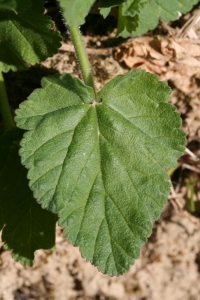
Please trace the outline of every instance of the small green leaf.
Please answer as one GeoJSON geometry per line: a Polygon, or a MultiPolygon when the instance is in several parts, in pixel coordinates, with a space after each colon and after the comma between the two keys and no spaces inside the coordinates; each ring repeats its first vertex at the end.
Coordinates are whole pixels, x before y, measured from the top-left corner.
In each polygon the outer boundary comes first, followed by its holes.
{"type": "Polygon", "coordinates": [[[26,169],[21,165],[18,153],[19,149],[18,142],[22,137],[23,131],[17,129],[13,129],[0,137],[0,231],[3,227],[2,239],[7,250],[12,250],[12,255],[15,260],[20,262],[25,265],[32,265],[35,250],[43,248],[45,249],[49,249],[53,247],[55,242],[55,223],[57,219],[56,215],[42,209],[33,197],[32,193],[28,186],[27,175],[26,169]]]}
{"type": "Polygon", "coordinates": [[[125,38],[129,36],[138,27],[139,21],[139,14],[142,8],[149,3],[149,0],[127,0],[120,6],[119,11],[118,22],[118,26],[116,36],[121,36],[125,38]]]}
{"type": "Polygon", "coordinates": [[[89,12],[92,6],[95,2],[95,0],[83,0],[80,5],[80,0],[59,0],[60,5],[62,9],[63,16],[65,19],[67,25],[76,26],[78,26],[84,24],[85,20],[85,18],[89,12]]]}
{"type": "Polygon", "coordinates": [[[30,95],[29,100],[22,103],[16,113],[16,120],[19,127],[28,130],[22,140],[20,154],[22,158],[22,162],[28,169],[29,184],[39,202],[43,207],[59,214],[59,223],[64,229],[64,234],[75,246],[79,246],[82,255],[104,273],[111,275],[119,275],[128,270],[130,266],[139,255],[141,246],[147,239],[151,232],[152,224],[160,215],[170,187],[165,169],[173,167],[176,163],[177,158],[183,153],[185,140],[184,133],[180,128],[181,120],[174,107],[168,103],[170,90],[165,82],[158,82],[157,76],[145,72],[141,70],[133,70],[126,75],[117,76],[107,84],[98,94],[98,104],[93,101],[92,91],[78,80],[66,74],[60,77],[56,75],[42,80],[42,88],[35,91],[30,95]]]}
{"type": "Polygon", "coordinates": [[[42,7],[41,3],[39,7],[32,5],[24,14],[20,13],[16,15],[13,11],[0,11],[0,71],[7,72],[10,70],[16,71],[17,70],[26,69],[30,64],[34,64],[54,54],[60,46],[61,37],[57,31],[52,30],[54,23],[46,16],[38,12],[42,7]]]}
{"type": "Polygon", "coordinates": [[[116,36],[118,37],[120,36],[125,38],[129,36],[130,36],[131,32],[137,28],[139,19],[138,16],[139,15],[131,16],[124,16],[122,12],[122,7],[119,8],[118,20],[118,24],[116,36]]]}
{"type": "Polygon", "coordinates": [[[138,28],[134,31],[133,30],[132,35],[137,36],[139,36],[145,33],[149,30],[153,30],[157,25],[160,17],[163,21],[168,22],[173,21],[177,19],[178,17],[178,13],[184,13],[184,14],[191,10],[193,6],[199,2],[199,0],[153,0],[141,10],[139,16],[139,20],[140,20],[138,28]]]}

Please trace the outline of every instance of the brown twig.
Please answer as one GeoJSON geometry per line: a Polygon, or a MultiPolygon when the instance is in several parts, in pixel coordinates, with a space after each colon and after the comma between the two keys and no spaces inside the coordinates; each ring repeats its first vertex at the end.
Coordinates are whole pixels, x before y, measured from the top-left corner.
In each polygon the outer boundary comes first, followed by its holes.
{"type": "MultiPolygon", "coordinates": [[[[114,48],[97,49],[91,48],[86,48],[87,53],[93,55],[100,55],[105,56],[112,55],[113,53],[114,48]]],[[[74,48],[72,44],[70,44],[62,43],[62,45],[60,49],[59,50],[60,52],[64,51],[65,52],[74,52],[74,48]]]]}
{"type": "Polygon", "coordinates": [[[179,31],[176,35],[176,37],[181,38],[183,38],[187,36],[190,38],[198,39],[197,35],[195,33],[192,29],[192,26],[193,28],[199,21],[200,23],[200,9],[198,9],[190,19],[189,17],[189,19],[179,31]],[[191,31],[191,29],[192,30],[192,34],[191,31]]]}

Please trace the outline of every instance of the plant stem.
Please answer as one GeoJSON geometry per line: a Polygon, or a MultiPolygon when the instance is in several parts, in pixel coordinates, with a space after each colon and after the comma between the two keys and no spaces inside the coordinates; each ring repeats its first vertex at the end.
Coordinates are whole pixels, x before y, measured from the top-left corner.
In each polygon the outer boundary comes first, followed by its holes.
{"type": "Polygon", "coordinates": [[[93,88],[95,97],[95,101],[96,99],[96,92],[92,74],[90,65],[86,51],[81,34],[79,28],[75,26],[70,26],[68,25],[67,27],[69,31],[73,45],[74,45],[76,55],[79,66],[80,67],[83,78],[85,84],[93,88]]]}
{"type": "Polygon", "coordinates": [[[192,180],[190,178],[189,181],[186,186],[187,188],[188,197],[186,199],[186,203],[187,207],[190,212],[195,212],[194,194],[194,184],[192,180]]]}
{"type": "Polygon", "coordinates": [[[5,128],[6,129],[8,130],[15,126],[15,125],[12,114],[10,108],[6,91],[4,80],[2,72],[0,72],[0,112],[2,116],[3,121],[5,128]]]}

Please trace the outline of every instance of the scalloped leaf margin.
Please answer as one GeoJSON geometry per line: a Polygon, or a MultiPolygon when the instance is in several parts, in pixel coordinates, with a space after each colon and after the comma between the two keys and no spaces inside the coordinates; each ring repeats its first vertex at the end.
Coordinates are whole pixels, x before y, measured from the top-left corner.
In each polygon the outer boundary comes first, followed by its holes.
{"type": "Polygon", "coordinates": [[[43,207],[59,214],[59,223],[64,229],[64,234],[75,246],[79,246],[82,255],[102,272],[112,276],[122,274],[128,270],[130,266],[139,255],[141,246],[145,243],[151,232],[152,224],[159,216],[165,203],[170,186],[165,169],[173,167],[184,150],[185,137],[183,132],[180,128],[181,120],[173,105],[168,104],[170,94],[170,90],[165,82],[158,82],[157,76],[145,72],[141,70],[132,70],[126,75],[121,75],[116,77],[104,86],[97,96],[98,102],[94,102],[92,90],[79,81],[66,74],[60,77],[56,75],[42,79],[42,87],[31,94],[28,100],[21,104],[16,113],[17,126],[28,131],[22,140],[20,154],[22,158],[22,162],[28,169],[29,184],[39,202],[43,207]]]}

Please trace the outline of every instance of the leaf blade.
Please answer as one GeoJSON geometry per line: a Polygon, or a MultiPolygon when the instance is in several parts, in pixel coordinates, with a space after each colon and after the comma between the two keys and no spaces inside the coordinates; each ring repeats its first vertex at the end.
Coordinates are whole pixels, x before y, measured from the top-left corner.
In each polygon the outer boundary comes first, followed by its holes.
{"type": "Polygon", "coordinates": [[[121,274],[126,271],[138,256],[141,246],[147,239],[151,231],[152,224],[159,216],[169,191],[169,185],[168,178],[164,169],[173,166],[184,149],[183,145],[185,141],[184,135],[180,128],[180,119],[173,106],[168,104],[170,90],[165,83],[158,81],[156,76],[140,71],[132,71],[126,75],[118,76],[108,83],[98,94],[99,103],[94,105],[92,101],[92,94],[89,88],[74,78],[75,93],[71,94],[73,80],[68,83],[69,74],[59,78],[53,75],[50,86],[47,80],[43,82],[43,88],[33,93],[28,101],[24,103],[16,113],[16,119],[18,126],[29,130],[22,141],[20,151],[23,163],[29,169],[28,176],[30,180],[30,186],[38,200],[43,206],[59,214],[59,223],[64,229],[64,234],[75,246],[79,246],[83,256],[97,266],[99,270],[112,276],[121,274]],[[55,103],[51,101],[49,96],[56,88],[57,83],[61,85],[63,89],[58,98],[58,106],[56,111],[55,103]],[[40,99],[42,95],[49,107],[44,113],[40,99]],[[41,119],[32,119],[29,106],[41,119]],[[85,95],[81,100],[79,95],[85,88],[85,95]],[[62,97],[62,110],[59,104],[62,97]],[[46,129],[49,125],[49,133],[46,129]]]}

